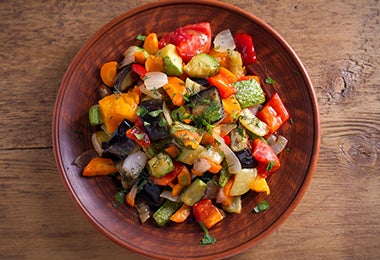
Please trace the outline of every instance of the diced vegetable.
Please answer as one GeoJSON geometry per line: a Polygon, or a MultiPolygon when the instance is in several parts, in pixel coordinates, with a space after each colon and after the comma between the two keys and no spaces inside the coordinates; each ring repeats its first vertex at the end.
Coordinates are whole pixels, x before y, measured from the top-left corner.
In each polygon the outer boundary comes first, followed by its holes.
{"type": "Polygon", "coordinates": [[[198,156],[205,148],[201,145],[199,145],[196,149],[186,148],[187,147],[181,148],[181,152],[176,159],[179,161],[184,163],[188,165],[193,165],[198,157],[198,156]]]}
{"type": "Polygon", "coordinates": [[[248,136],[244,128],[240,127],[239,127],[232,130],[230,135],[231,137],[231,144],[230,146],[231,148],[234,152],[238,152],[243,150],[247,148],[248,144],[248,136]]]}
{"type": "Polygon", "coordinates": [[[221,98],[218,91],[216,87],[211,87],[198,93],[192,96],[190,102],[192,109],[192,114],[195,120],[200,123],[200,125],[207,123],[207,124],[211,124],[223,118],[224,112],[222,103],[221,98]]]}
{"type": "Polygon", "coordinates": [[[144,77],[144,84],[147,90],[156,91],[160,88],[164,86],[168,83],[168,78],[166,74],[162,72],[147,72],[144,77]]]}
{"type": "Polygon", "coordinates": [[[193,126],[184,124],[180,122],[176,121],[172,126],[170,131],[171,133],[176,139],[179,142],[184,146],[193,149],[197,149],[202,139],[202,134],[200,133],[199,132],[197,128],[193,126]]]}
{"type": "Polygon", "coordinates": [[[240,214],[242,210],[242,201],[241,196],[234,196],[232,199],[231,204],[229,205],[222,205],[222,209],[230,213],[235,213],[240,214]]]}
{"type": "Polygon", "coordinates": [[[242,166],[242,168],[255,168],[258,164],[257,162],[252,155],[249,149],[247,148],[244,149],[240,151],[236,152],[235,151],[236,156],[237,156],[242,166]]]}
{"type": "Polygon", "coordinates": [[[148,159],[145,153],[141,151],[137,151],[127,156],[123,163],[122,168],[127,176],[131,176],[135,180],[143,170],[145,167],[148,159]]]}
{"type": "Polygon", "coordinates": [[[118,65],[116,61],[111,61],[103,64],[100,69],[100,76],[104,84],[110,87],[113,87],[114,85],[114,80],[116,76],[117,72],[117,67],[118,65]]]}
{"type": "Polygon", "coordinates": [[[228,171],[233,174],[237,173],[242,170],[241,164],[239,160],[232,150],[226,145],[223,139],[219,136],[214,134],[214,138],[219,142],[219,147],[224,154],[228,167],[228,171]]]}
{"type": "Polygon", "coordinates": [[[251,36],[245,33],[239,33],[234,36],[234,41],[236,45],[236,50],[240,53],[242,57],[243,63],[245,66],[253,63],[256,62],[256,52],[255,52],[251,36]]]}
{"type": "Polygon", "coordinates": [[[209,229],[219,222],[224,218],[224,216],[218,208],[214,205],[213,205],[211,200],[206,198],[200,201],[193,206],[193,213],[196,220],[198,222],[203,224],[209,229]]]}
{"type": "Polygon", "coordinates": [[[259,165],[257,167],[258,174],[264,178],[268,177],[270,175],[277,170],[280,166],[280,161],[276,154],[274,152],[272,148],[264,141],[258,138],[254,140],[253,146],[253,150],[252,154],[254,158],[258,161],[259,165]]]}
{"type": "Polygon", "coordinates": [[[254,208],[254,212],[257,213],[267,210],[269,207],[269,202],[265,200],[261,202],[254,208]]]}
{"type": "Polygon", "coordinates": [[[264,93],[258,81],[252,78],[253,79],[239,81],[233,84],[236,89],[236,97],[240,104],[242,108],[246,108],[257,104],[261,104],[265,102],[265,98],[264,93]]]}
{"type": "Polygon", "coordinates": [[[126,137],[126,131],[134,125],[131,122],[127,120],[123,120],[118,127],[116,131],[113,136],[112,136],[108,142],[102,145],[104,150],[103,155],[104,156],[115,156],[119,159],[123,159],[128,155],[139,149],[137,143],[130,139],[126,137]]]}
{"type": "Polygon", "coordinates": [[[89,115],[89,121],[91,126],[94,126],[99,125],[103,123],[103,120],[100,111],[99,106],[98,104],[90,107],[88,115],[89,115]]]}
{"type": "Polygon", "coordinates": [[[170,217],[181,207],[182,203],[178,202],[174,202],[169,200],[166,200],[162,206],[153,214],[153,217],[156,222],[159,226],[163,226],[170,221],[170,217]]]}
{"type": "Polygon", "coordinates": [[[245,193],[251,189],[250,185],[251,183],[255,178],[257,174],[257,172],[256,168],[251,168],[253,169],[243,169],[239,172],[235,174],[234,179],[234,181],[230,191],[230,195],[233,196],[237,196],[241,195],[245,193]]]}
{"type": "Polygon", "coordinates": [[[114,163],[111,159],[105,158],[98,157],[94,158],[84,167],[83,172],[83,176],[87,176],[85,177],[91,176],[106,175],[114,173],[118,172],[117,171],[117,170],[114,163]]]}
{"type": "Polygon", "coordinates": [[[249,109],[245,108],[246,109],[241,110],[239,120],[242,125],[248,130],[252,133],[258,136],[263,136],[267,135],[269,131],[269,127],[263,122],[254,115],[249,109]]]}
{"type": "Polygon", "coordinates": [[[185,221],[191,214],[191,207],[185,204],[183,204],[170,218],[170,220],[177,223],[181,223],[185,221]]]}
{"type": "Polygon", "coordinates": [[[217,87],[218,91],[219,91],[220,95],[223,99],[227,98],[236,93],[234,86],[232,84],[228,78],[222,73],[219,72],[224,70],[225,69],[221,69],[216,75],[212,76],[207,79],[209,82],[211,86],[213,86],[217,87]]]}
{"type": "Polygon", "coordinates": [[[218,33],[215,37],[213,42],[214,46],[214,48],[216,51],[223,52],[236,49],[235,48],[235,44],[234,39],[229,28],[218,33]]]}
{"type": "Polygon", "coordinates": [[[189,24],[182,27],[178,28],[174,31],[163,36],[159,42],[160,49],[170,43],[175,45],[179,54],[185,62],[189,62],[191,58],[197,54],[202,53],[208,53],[210,49],[211,45],[211,25],[207,22],[204,22],[196,24],[189,24]]]}
{"type": "Polygon", "coordinates": [[[205,193],[207,188],[207,184],[202,181],[203,180],[197,179],[192,182],[192,184],[188,187],[187,187],[185,191],[181,194],[180,200],[187,205],[192,206],[200,200],[201,200],[205,193]]]}
{"type": "Polygon", "coordinates": [[[174,165],[170,156],[163,152],[161,152],[156,155],[148,161],[147,166],[149,171],[152,176],[160,178],[164,176],[170,172],[174,170],[174,165]]]}
{"type": "Polygon", "coordinates": [[[125,66],[119,70],[115,78],[115,82],[114,89],[117,91],[124,91],[132,86],[136,81],[139,77],[138,78],[137,74],[132,71],[132,65],[128,65],[126,66],[125,66]]]}
{"type": "Polygon", "coordinates": [[[283,124],[289,120],[290,116],[279,96],[276,92],[266,103],[262,109],[257,113],[257,117],[264,122],[269,126],[269,134],[276,132],[283,124]]]}
{"type": "Polygon", "coordinates": [[[184,167],[181,163],[177,162],[173,162],[174,168],[174,169],[162,177],[151,176],[151,178],[153,182],[154,183],[161,186],[165,186],[170,184],[171,183],[176,179],[178,175],[182,170],[183,166],[184,167]]]}
{"type": "Polygon", "coordinates": [[[243,62],[240,53],[236,51],[231,51],[229,52],[228,53],[229,61],[229,65],[228,69],[238,78],[239,78],[245,74],[245,70],[243,66],[243,62]]]}
{"type": "Polygon", "coordinates": [[[158,38],[156,33],[149,33],[146,37],[143,45],[143,49],[147,51],[150,54],[154,55],[159,49],[158,42],[158,38]]]}
{"type": "Polygon", "coordinates": [[[220,65],[215,58],[206,53],[200,53],[193,57],[183,68],[184,72],[189,76],[191,77],[202,78],[206,78],[214,75],[219,71],[220,65]]]}
{"type": "Polygon", "coordinates": [[[124,57],[123,61],[119,64],[119,68],[120,66],[121,68],[127,65],[131,64],[135,62],[135,53],[140,52],[144,54],[144,55],[146,59],[149,55],[149,53],[142,48],[137,46],[130,46],[124,53],[124,57]]]}
{"type": "Polygon", "coordinates": [[[148,134],[150,140],[153,141],[161,140],[170,137],[170,134],[166,124],[168,124],[163,113],[163,101],[156,99],[149,99],[140,103],[138,111],[139,116],[142,120],[145,129],[148,134]]]}
{"type": "Polygon", "coordinates": [[[139,100],[139,95],[130,91],[129,93],[125,93],[115,94],[102,98],[99,102],[99,107],[106,129],[110,133],[114,133],[120,123],[125,119],[135,122],[137,119],[136,111],[138,106],[139,100]]]}
{"type": "Polygon", "coordinates": [[[183,72],[182,67],[182,59],[177,52],[177,51],[176,47],[172,44],[168,44],[157,52],[157,55],[163,58],[164,64],[164,72],[169,76],[178,76],[182,75],[183,72]]]}
{"type": "Polygon", "coordinates": [[[176,106],[183,106],[185,102],[185,98],[184,97],[187,93],[187,92],[185,84],[180,78],[176,77],[168,77],[168,83],[165,85],[163,87],[166,92],[171,99],[173,104],[176,106]]]}
{"type": "Polygon", "coordinates": [[[270,194],[270,188],[265,178],[262,177],[258,174],[251,184],[250,185],[250,186],[253,191],[260,192],[265,192],[267,196],[268,195],[270,194]]]}
{"type": "Polygon", "coordinates": [[[94,148],[100,157],[101,155],[102,157],[104,150],[102,146],[103,143],[107,143],[109,141],[110,137],[103,131],[98,131],[94,133],[93,133],[91,137],[92,144],[94,148]]]}

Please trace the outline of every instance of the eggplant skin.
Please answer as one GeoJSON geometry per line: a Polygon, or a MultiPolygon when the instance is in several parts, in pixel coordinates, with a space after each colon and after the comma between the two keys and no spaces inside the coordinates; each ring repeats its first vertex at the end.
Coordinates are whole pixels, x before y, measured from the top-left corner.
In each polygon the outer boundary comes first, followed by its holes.
{"type": "Polygon", "coordinates": [[[219,92],[216,87],[210,87],[190,97],[190,100],[192,109],[192,113],[196,120],[202,121],[202,119],[211,124],[216,122],[222,119],[224,115],[224,111],[222,101],[219,92]]]}
{"type": "Polygon", "coordinates": [[[147,182],[144,186],[144,187],[137,195],[137,199],[145,202],[152,210],[156,210],[157,209],[161,206],[164,201],[164,199],[160,197],[160,193],[161,195],[163,188],[150,182],[147,182]]]}
{"type": "Polygon", "coordinates": [[[123,159],[128,155],[137,149],[138,145],[136,142],[128,138],[127,137],[125,133],[127,130],[133,126],[133,123],[126,119],[120,123],[115,133],[110,139],[107,143],[102,143],[102,147],[104,150],[103,155],[104,157],[108,157],[114,159],[123,159]]]}
{"type": "Polygon", "coordinates": [[[152,116],[150,112],[158,111],[162,111],[163,105],[163,100],[153,99],[149,99],[151,100],[147,100],[140,103],[139,107],[144,109],[148,112],[144,115],[141,115],[140,118],[141,118],[143,122],[147,122],[144,125],[145,129],[150,139],[150,140],[155,141],[162,140],[170,137],[170,133],[168,127],[164,127],[160,126],[160,122],[161,120],[165,120],[164,114],[162,112],[157,115],[152,116]]]}
{"type": "Polygon", "coordinates": [[[242,168],[253,168],[257,167],[258,163],[252,155],[249,149],[247,148],[238,152],[234,152],[235,154],[238,158],[242,166],[242,168]]]}

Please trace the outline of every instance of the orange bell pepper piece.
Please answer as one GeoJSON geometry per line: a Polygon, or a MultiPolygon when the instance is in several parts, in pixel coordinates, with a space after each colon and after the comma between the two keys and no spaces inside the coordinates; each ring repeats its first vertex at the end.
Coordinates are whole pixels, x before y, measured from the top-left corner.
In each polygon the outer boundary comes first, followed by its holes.
{"type": "Polygon", "coordinates": [[[168,77],[168,82],[167,84],[163,86],[163,88],[171,99],[173,104],[176,106],[183,106],[185,103],[184,95],[187,93],[186,87],[184,81],[177,77],[168,77]]]}
{"type": "Polygon", "coordinates": [[[211,199],[205,198],[196,203],[193,207],[193,213],[196,220],[198,222],[203,224],[209,229],[219,222],[224,218],[224,216],[218,208],[214,205],[212,203],[211,199]]]}

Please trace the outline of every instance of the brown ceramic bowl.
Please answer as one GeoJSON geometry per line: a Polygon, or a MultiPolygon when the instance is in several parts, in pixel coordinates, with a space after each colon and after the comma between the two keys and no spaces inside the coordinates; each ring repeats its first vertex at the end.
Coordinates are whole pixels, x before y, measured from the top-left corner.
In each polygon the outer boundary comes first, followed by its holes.
{"type": "Polygon", "coordinates": [[[282,37],[263,21],[254,15],[238,8],[218,1],[202,1],[166,1],[148,4],[129,11],[114,19],[98,31],[84,46],[74,58],[63,79],[56,101],[53,123],[53,138],[55,155],[59,171],[66,187],[75,202],[96,228],[113,241],[130,250],[148,257],[158,259],[191,258],[222,258],[234,255],[252,246],[269,234],[288,217],[300,201],[308,187],[315,167],[319,150],[320,135],[319,114],[315,95],[309,78],[300,60],[282,37]],[[243,199],[243,210],[241,214],[228,215],[226,219],[211,229],[210,233],[218,240],[214,245],[201,246],[200,241],[204,233],[197,224],[172,224],[159,228],[152,220],[142,225],[135,216],[135,210],[126,206],[114,208],[113,201],[118,188],[110,177],[81,178],[81,169],[71,164],[78,155],[91,148],[90,129],[87,114],[89,107],[97,102],[97,94],[95,90],[100,83],[99,68],[102,63],[112,60],[118,60],[126,48],[134,42],[137,35],[155,32],[160,36],[181,26],[208,20],[211,24],[213,33],[229,28],[233,33],[244,32],[251,34],[254,40],[258,61],[247,69],[264,80],[268,76],[276,80],[276,86],[263,85],[269,95],[277,91],[291,114],[292,124],[288,123],[280,130],[289,140],[288,147],[290,151],[284,151],[280,157],[282,168],[268,179],[271,190],[270,197],[262,194],[251,193],[243,199]],[[270,202],[270,210],[255,215],[252,210],[263,198],[270,202]]]}

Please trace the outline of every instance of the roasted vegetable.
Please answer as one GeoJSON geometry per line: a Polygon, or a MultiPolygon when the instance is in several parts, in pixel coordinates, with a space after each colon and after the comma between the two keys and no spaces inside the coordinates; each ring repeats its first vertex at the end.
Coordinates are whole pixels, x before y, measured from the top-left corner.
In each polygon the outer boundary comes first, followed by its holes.
{"type": "Polygon", "coordinates": [[[140,103],[138,112],[139,116],[142,120],[145,128],[151,141],[155,141],[164,139],[170,137],[170,134],[167,126],[167,122],[164,116],[163,111],[163,101],[156,99],[149,99],[140,103]]]}
{"type": "Polygon", "coordinates": [[[103,143],[102,147],[104,151],[103,156],[109,157],[109,156],[113,157],[115,156],[120,159],[124,159],[126,156],[135,151],[140,148],[139,147],[136,142],[126,137],[126,131],[133,126],[132,122],[129,122],[131,121],[124,119],[118,127],[115,133],[110,139],[107,143],[103,143]]]}
{"type": "Polygon", "coordinates": [[[190,97],[190,102],[192,109],[192,114],[195,121],[201,124],[211,124],[216,122],[223,118],[224,114],[222,100],[216,87],[211,87],[198,93],[190,97]]]}

